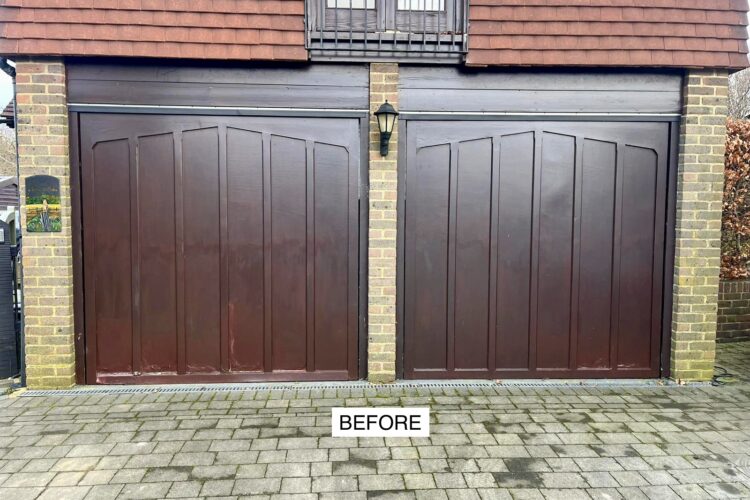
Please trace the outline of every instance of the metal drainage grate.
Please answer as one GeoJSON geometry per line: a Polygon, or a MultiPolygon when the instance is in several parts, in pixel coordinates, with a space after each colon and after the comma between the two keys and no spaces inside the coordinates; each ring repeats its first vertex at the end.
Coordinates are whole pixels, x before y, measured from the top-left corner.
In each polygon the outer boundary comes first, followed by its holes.
{"type": "MultiPolygon", "coordinates": [[[[681,387],[685,386],[666,379],[650,380],[541,380],[463,381],[400,381],[390,384],[374,384],[364,381],[342,382],[312,382],[221,384],[185,384],[142,386],[84,386],[66,390],[30,390],[20,393],[21,397],[66,396],[110,395],[127,394],[163,394],[205,392],[238,392],[289,391],[300,390],[304,391],[342,389],[377,390],[412,389],[502,389],[525,388],[597,388],[601,389],[681,387]]],[[[708,386],[709,384],[699,383],[686,386],[708,386]]]]}

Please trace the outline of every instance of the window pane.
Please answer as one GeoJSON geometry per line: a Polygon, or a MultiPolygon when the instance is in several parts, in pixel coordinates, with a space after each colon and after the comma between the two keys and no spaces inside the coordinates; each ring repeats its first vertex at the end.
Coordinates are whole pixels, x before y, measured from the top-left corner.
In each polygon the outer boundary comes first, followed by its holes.
{"type": "Polygon", "coordinates": [[[365,9],[363,8],[371,9],[375,9],[375,0],[326,0],[326,4],[328,8],[334,8],[349,9],[350,7],[354,9],[365,9]]]}
{"type": "Polygon", "coordinates": [[[398,10],[429,11],[443,11],[445,8],[445,0],[398,0],[398,10]]]}

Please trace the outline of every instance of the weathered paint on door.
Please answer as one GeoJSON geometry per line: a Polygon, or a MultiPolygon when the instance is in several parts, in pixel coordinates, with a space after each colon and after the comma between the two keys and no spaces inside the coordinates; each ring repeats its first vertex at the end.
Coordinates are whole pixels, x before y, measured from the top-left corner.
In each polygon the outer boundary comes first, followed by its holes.
{"type": "Polygon", "coordinates": [[[82,114],[80,123],[87,381],[91,383],[195,381],[208,380],[338,380],[358,378],[358,201],[360,154],[359,120],[353,119],[82,114]]]}
{"type": "Polygon", "coordinates": [[[404,245],[403,367],[406,378],[593,377],[653,377],[659,374],[668,164],[669,125],[657,123],[618,123],[410,121],[407,126],[407,166],[402,194],[405,198],[404,245]]]}

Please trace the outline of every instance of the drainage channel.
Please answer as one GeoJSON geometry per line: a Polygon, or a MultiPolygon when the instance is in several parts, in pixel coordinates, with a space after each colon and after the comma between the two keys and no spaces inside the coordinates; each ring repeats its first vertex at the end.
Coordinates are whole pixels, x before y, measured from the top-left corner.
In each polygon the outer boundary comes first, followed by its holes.
{"type": "MultiPolygon", "coordinates": [[[[686,387],[672,381],[664,379],[639,380],[624,379],[620,380],[518,380],[484,381],[471,380],[463,381],[399,381],[389,384],[373,384],[366,381],[338,382],[294,382],[272,383],[192,384],[154,385],[90,386],[82,386],[64,390],[28,390],[21,393],[19,397],[70,396],[136,394],[161,394],[207,392],[246,392],[340,390],[382,390],[387,391],[405,389],[461,389],[498,390],[520,388],[557,388],[561,389],[592,388],[600,389],[686,387]]],[[[708,384],[687,384],[692,387],[709,385],[708,384]]]]}

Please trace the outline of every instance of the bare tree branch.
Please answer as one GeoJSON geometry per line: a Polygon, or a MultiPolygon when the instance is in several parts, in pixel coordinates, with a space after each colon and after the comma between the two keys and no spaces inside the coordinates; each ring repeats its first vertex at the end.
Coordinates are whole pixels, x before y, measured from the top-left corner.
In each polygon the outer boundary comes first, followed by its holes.
{"type": "Polygon", "coordinates": [[[747,119],[750,115],[750,70],[745,70],[734,74],[730,77],[728,101],[729,116],[736,119],[747,119]]]}

